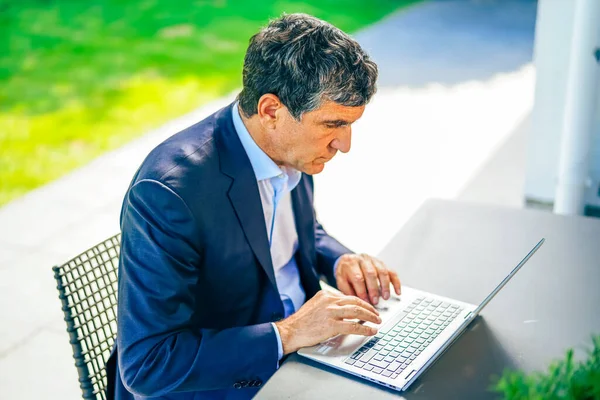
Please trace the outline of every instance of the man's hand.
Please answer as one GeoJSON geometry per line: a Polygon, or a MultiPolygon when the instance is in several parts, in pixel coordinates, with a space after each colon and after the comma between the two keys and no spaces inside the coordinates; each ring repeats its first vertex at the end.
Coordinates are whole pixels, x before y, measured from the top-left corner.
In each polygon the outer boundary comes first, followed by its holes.
{"type": "Polygon", "coordinates": [[[285,319],[275,323],[280,335],[284,354],[292,353],[303,347],[315,345],[339,334],[355,334],[367,336],[375,335],[378,330],[347,319],[356,319],[371,322],[375,324],[381,323],[378,311],[370,304],[356,297],[336,294],[321,290],[295,313],[285,319]]]}
{"type": "Polygon", "coordinates": [[[392,284],[397,295],[401,295],[401,284],[396,272],[389,270],[380,260],[365,254],[346,254],[340,257],[335,274],[336,282],[339,290],[346,295],[353,295],[358,297],[365,301],[377,305],[380,296],[387,300],[390,296],[390,283],[392,284]]]}

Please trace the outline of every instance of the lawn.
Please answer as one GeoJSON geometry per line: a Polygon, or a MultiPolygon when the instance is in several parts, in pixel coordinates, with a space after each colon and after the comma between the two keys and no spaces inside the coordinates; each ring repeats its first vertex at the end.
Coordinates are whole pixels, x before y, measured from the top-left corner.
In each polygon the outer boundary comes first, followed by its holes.
{"type": "Polygon", "coordinates": [[[205,1],[160,0],[106,1],[0,0],[0,206],[34,188],[55,179],[106,151],[117,147],[173,118],[188,112],[209,101],[231,92],[241,86],[241,66],[249,37],[272,18],[284,12],[307,12],[330,22],[350,33],[379,20],[386,15],[417,0],[338,0],[272,1],[225,0],[205,1]]]}

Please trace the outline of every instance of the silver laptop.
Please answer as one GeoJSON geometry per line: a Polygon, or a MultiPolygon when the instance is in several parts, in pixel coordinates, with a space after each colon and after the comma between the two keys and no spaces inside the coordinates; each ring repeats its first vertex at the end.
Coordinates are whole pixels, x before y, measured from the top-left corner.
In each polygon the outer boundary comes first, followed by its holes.
{"type": "Polygon", "coordinates": [[[401,296],[392,296],[388,301],[381,299],[377,306],[382,322],[379,326],[366,321],[369,326],[379,327],[377,335],[370,337],[355,335],[340,335],[318,345],[298,350],[300,355],[349,373],[399,391],[405,391],[440,356],[467,327],[490,301],[542,245],[546,239],[541,239],[537,244],[525,257],[483,301],[479,306],[474,305],[403,286],[401,296]]]}

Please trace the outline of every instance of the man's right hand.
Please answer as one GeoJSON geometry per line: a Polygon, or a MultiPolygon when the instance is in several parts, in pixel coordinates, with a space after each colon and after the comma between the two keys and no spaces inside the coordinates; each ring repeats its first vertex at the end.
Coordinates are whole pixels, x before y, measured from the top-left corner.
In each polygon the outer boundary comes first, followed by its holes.
{"type": "Polygon", "coordinates": [[[321,290],[295,313],[285,319],[275,323],[280,335],[284,354],[292,353],[303,347],[315,345],[339,334],[355,334],[367,336],[371,336],[377,333],[376,329],[348,319],[355,319],[380,324],[381,320],[378,312],[372,305],[354,296],[340,295],[321,290]]]}

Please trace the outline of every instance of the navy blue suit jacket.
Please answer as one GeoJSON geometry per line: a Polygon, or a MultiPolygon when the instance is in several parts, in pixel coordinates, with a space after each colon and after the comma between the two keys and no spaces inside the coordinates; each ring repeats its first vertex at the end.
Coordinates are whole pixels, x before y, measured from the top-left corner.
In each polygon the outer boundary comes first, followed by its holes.
{"type": "MultiPolygon", "coordinates": [[[[278,353],[276,335],[270,322],[283,318],[284,310],[276,285],[259,191],[253,170],[232,123],[230,105],[195,125],[171,137],[152,151],[136,173],[124,200],[121,216],[122,236],[119,275],[117,340],[107,367],[109,399],[177,399],[250,398],[276,370],[278,353]]],[[[303,287],[309,299],[319,290],[319,277],[324,276],[334,285],[333,268],[335,260],[349,250],[327,234],[316,220],[313,207],[313,182],[310,176],[304,175],[291,194],[299,243],[296,257],[303,287]]]]}

